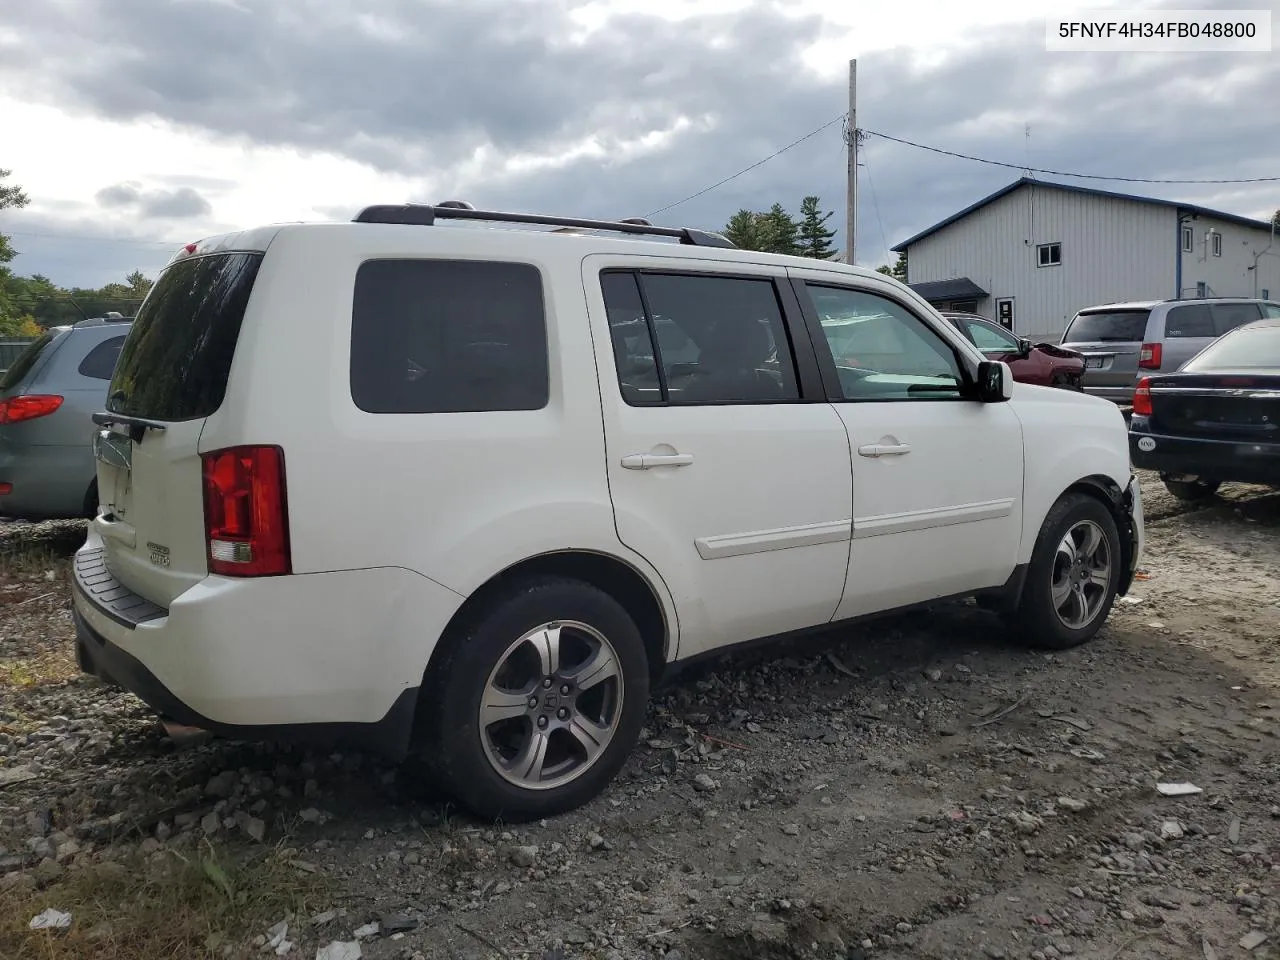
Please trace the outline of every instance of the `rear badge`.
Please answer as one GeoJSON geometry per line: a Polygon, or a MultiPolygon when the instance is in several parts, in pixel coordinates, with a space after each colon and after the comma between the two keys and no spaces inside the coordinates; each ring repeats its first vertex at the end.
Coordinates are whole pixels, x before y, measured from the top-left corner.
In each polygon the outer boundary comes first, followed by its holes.
{"type": "Polygon", "coordinates": [[[1150,452],[1155,449],[1156,445],[1155,439],[1148,437],[1142,437],[1138,439],[1137,444],[1138,449],[1144,452],[1150,452]]]}
{"type": "Polygon", "coordinates": [[[158,566],[167,568],[170,564],[170,549],[166,546],[148,542],[147,547],[149,551],[149,558],[151,563],[158,566]]]}

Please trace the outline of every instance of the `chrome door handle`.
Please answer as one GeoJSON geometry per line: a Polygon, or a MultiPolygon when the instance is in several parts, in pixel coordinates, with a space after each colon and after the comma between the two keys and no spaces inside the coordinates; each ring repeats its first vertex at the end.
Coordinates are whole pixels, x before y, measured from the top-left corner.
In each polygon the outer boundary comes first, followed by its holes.
{"type": "Polygon", "coordinates": [[[859,455],[870,458],[877,458],[883,456],[896,456],[908,454],[912,449],[910,445],[905,443],[893,445],[875,444],[863,445],[858,448],[859,455]]]}
{"type": "Polygon", "coordinates": [[[676,454],[668,455],[646,454],[633,454],[622,457],[621,466],[626,469],[641,470],[664,466],[684,466],[692,464],[694,457],[690,454],[676,454]]]}

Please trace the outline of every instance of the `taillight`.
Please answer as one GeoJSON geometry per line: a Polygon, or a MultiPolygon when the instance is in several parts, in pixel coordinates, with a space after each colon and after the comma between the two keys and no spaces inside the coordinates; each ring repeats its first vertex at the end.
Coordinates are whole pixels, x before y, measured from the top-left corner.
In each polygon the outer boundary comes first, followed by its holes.
{"type": "Polygon", "coordinates": [[[56,395],[27,395],[13,397],[0,402],[0,424],[13,424],[49,415],[59,409],[63,402],[63,397],[56,395]]]}
{"type": "Polygon", "coordinates": [[[1157,343],[1145,343],[1141,345],[1139,354],[1138,367],[1146,369],[1158,369],[1161,367],[1162,355],[1162,344],[1157,343]]]}
{"type": "Polygon", "coordinates": [[[291,569],[283,451],[278,446],[237,446],[202,455],[206,538],[210,573],[240,577],[278,576],[290,573],[291,569]]]}
{"type": "Polygon", "coordinates": [[[1144,377],[1138,382],[1134,393],[1132,409],[1133,414],[1141,416],[1151,416],[1153,412],[1150,387],[1150,378],[1144,377]]]}

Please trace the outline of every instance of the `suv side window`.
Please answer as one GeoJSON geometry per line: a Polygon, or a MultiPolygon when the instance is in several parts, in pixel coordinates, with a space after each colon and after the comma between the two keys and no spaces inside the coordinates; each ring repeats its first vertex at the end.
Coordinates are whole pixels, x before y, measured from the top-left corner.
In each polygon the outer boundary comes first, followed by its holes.
{"type": "Polygon", "coordinates": [[[627,404],[767,403],[799,400],[800,395],[795,368],[774,283],[771,279],[610,270],[600,275],[622,395],[627,404]]]}
{"type": "Polygon", "coordinates": [[[1235,303],[1233,304],[1213,304],[1211,308],[1213,317],[1215,336],[1219,336],[1241,325],[1258,320],[1261,316],[1258,305],[1251,303],[1235,303]]]}
{"type": "Polygon", "coordinates": [[[1165,325],[1165,336],[1170,339],[1191,338],[1212,338],[1216,336],[1212,314],[1208,304],[1191,304],[1170,308],[1166,314],[1165,325]]]}
{"type": "Polygon", "coordinates": [[[1268,303],[1263,305],[1263,311],[1266,318],[1280,318],[1280,305],[1272,304],[1268,303]]]}
{"type": "Polygon", "coordinates": [[[111,381],[117,360],[124,342],[125,336],[118,336],[102,341],[87,353],[78,366],[78,372],[83,376],[96,379],[111,381]]]}
{"type": "Polygon", "coordinates": [[[353,306],[350,375],[351,396],[357,407],[369,413],[399,414],[531,410],[544,408],[549,400],[549,363],[542,279],[538,268],[522,263],[413,259],[384,259],[365,261],[356,272],[353,306]]]}
{"type": "Polygon", "coordinates": [[[845,400],[930,400],[963,398],[966,383],[956,356],[949,344],[918,317],[894,301],[873,293],[806,283],[807,288],[836,367],[845,400]]]}

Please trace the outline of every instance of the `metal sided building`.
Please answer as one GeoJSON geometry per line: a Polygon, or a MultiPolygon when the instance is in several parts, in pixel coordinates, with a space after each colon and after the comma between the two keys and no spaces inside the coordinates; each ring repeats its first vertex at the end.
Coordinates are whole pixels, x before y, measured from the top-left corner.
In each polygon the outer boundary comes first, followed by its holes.
{"type": "Polygon", "coordinates": [[[1022,336],[1057,341],[1075,312],[1082,307],[1112,302],[1217,296],[1280,298],[1280,238],[1271,223],[1193,205],[1023,177],[893,247],[894,252],[907,252],[908,284],[939,309],[971,311],[1000,322],[1022,336]]]}

